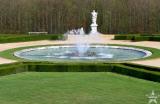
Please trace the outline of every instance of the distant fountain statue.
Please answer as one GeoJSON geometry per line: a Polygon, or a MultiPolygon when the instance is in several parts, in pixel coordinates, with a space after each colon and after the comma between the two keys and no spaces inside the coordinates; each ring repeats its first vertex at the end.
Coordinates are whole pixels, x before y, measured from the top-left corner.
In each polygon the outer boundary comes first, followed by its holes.
{"type": "MultiPolygon", "coordinates": [[[[90,25],[91,27],[91,33],[90,31],[89,35],[98,35],[102,33],[98,32],[97,27],[98,27],[97,20],[97,16],[98,14],[94,9],[92,13],[91,11],[92,17],[92,24],[90,25]]],[[[83,26],[82,28],[74,29],[70,30],[66,33],[64,34],[73,35],[86,35],[86,33],[84,31],[83,26]]]]}
{"type": "Polygon", "coordinates": [[[83,26],[82,28],[74,29],[70,30],[66,33],[64,34],[73,35],[85,35],[86,33],[84,31],[83,26]]]}
{"type": "MultiPolygon", "coordinates": [[[[77,54],[81,56],[83,56],[87,54],[89,54],[88,51],[88,50],[90,46],[89,42],[87,41],[85,37],[86,33],[85,34],[84,30],[82,26],[81,28],[69,30],[66,34],[71,35],[80,35],[76,37],[76,43],[75,45],[77,50],[77,54]]],[[[98,25],[97,22],[97,16],[98,14],[94,9],[92,13],[91,12],[92,16],[92,21],[91,28],[91,32],[89,34],[91,40],[92,37],[92,39],[101,41],[100,37],[99,39],[99,34],[100,34],[97,30],[98,25]]]]}
{"type": "Polygon", "coordinates": [[[98,25],[97,22],[97,16],[98,14],[94,9],[92,13],[91,12],[92,16],[92,20],[91,29],[90,35],[96,35],[100,34],[97,30],[98,25]]]}

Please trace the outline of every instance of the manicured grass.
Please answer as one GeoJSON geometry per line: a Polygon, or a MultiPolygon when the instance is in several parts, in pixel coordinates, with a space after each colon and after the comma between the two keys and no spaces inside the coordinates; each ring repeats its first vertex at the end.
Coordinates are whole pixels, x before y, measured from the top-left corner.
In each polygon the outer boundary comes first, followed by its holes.
{"type": "MultiPolygon", "coordinates": [[[[15,56],[14,57],[14,52],[29,48],[33,48],[38,47],[47,46],[49,45],[44,45],[40,46],[34,46],[24,47],[11,49],[1,52],[0,53],[0,57],[4,57],[4,58],[16,60],[21,61],[30,61],[28,60],[19,58],[15,56]]],[[[156,58],[160,58],[160,50],[158,49],[146,47],[138,46],[127,45],[113,44],[109,44],[107,45],[118,46],[122,46],[131,47],[138,48],[142,49],[147,50],[153,53],[152,56],[142,59],[137,59],[139,60],[143,60],[156,58]]],[[[76,62],[75,60],[74,62],[76,62]]],[[[77,62],[79,62],[78,60],[77,62]]],[[[92,62],[91,60],[90,62],[92,62]]]]}
{"type": "Polygon", "coordinates": [[[16,75],[5,76],[0,78],[0,103],[3,104],[147,104],[148,102],[146,95],[150,93],[153,89],[154,90],[158,93],[160,92],[160,83],[158,83],[142,80],[116,74],[110,73],[38,73],[26,72],[28,73],[14,74],[16,75]]]}

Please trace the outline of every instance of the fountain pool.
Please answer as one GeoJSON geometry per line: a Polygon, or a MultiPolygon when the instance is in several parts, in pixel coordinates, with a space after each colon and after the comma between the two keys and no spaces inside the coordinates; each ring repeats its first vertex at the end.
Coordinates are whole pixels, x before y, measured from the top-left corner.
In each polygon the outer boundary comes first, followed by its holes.
{"type": "Polygon", "coordinates": [[[89,61],[91,60],[96,61],[100,60],[101,61],[115,62],[132,60],[144,58],[148,57],[152,55],[152,53],[146,50],[141,49],[137,48],[128,47],[116,46],[98,45],[91,45],[88,47],[81,45],[80,47],[86,51],[79,51],[79,49],[77,49],[76,45],[60,45],[58,46],[49,46],[41,47],[26,49],[19,51],[15,52],[14,55],[21,58],[30,60],[39,61],[51,61],[62,60],[60,61],[69,60],[83,60],[89,61]]]}
{"type": "Polygon", "coordinates": [[[98,44],[98,43],[102,41],[103,43],[103,39],[101,37],[100,39],[100,34],[97,30],[97,28],[98,24],[96,23],[97,19],[97,14],[98,14],[94,9],[92,13],[92,18],[91,31],[89,35],[88,36],[90,37],[86,39],[85,37],[86,35],[84,31],[83,27],[78,29],[79,30],[72,30],[67,32],[66,34],[74,34],[78,36],[75,39],[76,41],[74,45],[68,45],[50,46],[42,47],[27,49],[19,51],[14,53],[15,56],[26,59],[30,60],[41,61],[52,61],[63,60],[61,61],[68,60],[81,60],[92,61],[90,60],[96,61],[100,60],[104,61],[113,62],[117,62],[122,61],[139,59],[151,56],[152,54],[152,53],[146,50],[128,47],[111,46],[103,45],[91,45],[93,44],[88,41],[90,40],[94,40],[94,43],[98,44]]]}

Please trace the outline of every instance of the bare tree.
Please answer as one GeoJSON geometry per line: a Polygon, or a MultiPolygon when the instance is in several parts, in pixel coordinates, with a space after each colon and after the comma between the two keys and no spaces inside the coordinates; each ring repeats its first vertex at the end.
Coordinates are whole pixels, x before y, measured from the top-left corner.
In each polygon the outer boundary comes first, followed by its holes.
{"type": "Polygon", "coordinates": [[[91,17],[90,12],[94,9],[99,12],[98,18],[99,30],[103,33],[160,33],[160,8],[159,3],[160,5],[160,0],[0,0],[0,33],[26,33],[29,31],[47,31],[52,34],[55,33],[63,33],[70,29],[75,28],[84,27],[86,31],[90,30],[91,17]]]}

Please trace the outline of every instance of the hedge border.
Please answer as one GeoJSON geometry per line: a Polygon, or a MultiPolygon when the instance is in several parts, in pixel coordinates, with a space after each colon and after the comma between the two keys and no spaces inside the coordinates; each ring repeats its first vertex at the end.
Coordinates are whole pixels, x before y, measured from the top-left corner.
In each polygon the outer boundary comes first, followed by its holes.
{"type": "Polygon", "coordinates": [[[44,34],[38,35],[39,34],[35,35],[18,35],[12,34],[14,35],[0,35],[0,43],[6,43],[21,42],[33,41],[44,40],[60,40],[64,39],[64,35],[60,34],[46,34],[48,35],[44,34]]]}
{"type": "Polygon", "coordinates": [[[114,40],[125,40],[138,41],[160,41],[160,35],[115,35],[114,38],[114,40]]]}
{"type": "Polygon", "coordinates": [[[142,79],[151,81],[160,82],[160,68],[155,67],[143,66],[135,64],[127,63],[122,64],[110,63],[58,63],[40,62],[18,62],[16,63],[10,64],[0,65],[0,76],[8,75],[10,74],[14,74],[22,72],[109,72],[116,73],[133,77],[142,79]]]}

